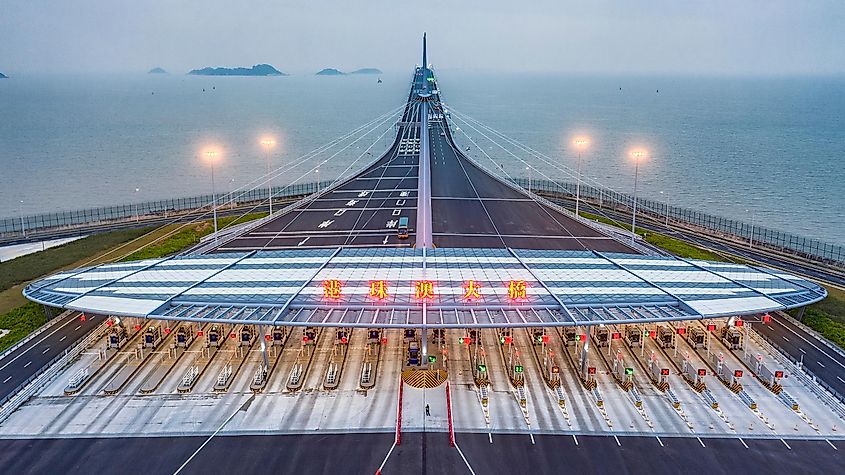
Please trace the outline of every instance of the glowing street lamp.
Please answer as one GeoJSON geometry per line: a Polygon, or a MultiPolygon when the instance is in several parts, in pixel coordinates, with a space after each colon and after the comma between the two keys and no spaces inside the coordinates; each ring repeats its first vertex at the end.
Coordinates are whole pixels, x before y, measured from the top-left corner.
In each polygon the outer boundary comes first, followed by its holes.
{"type": "Polygon", "coordinates": [[[631,243],[633,245],[635,241],[636,229],[637,195],[638,171],[640,161],[647,157],[647,152],[643,150],[635,150],[631,152],[631,156],[635,161],[635,174],[634,189],[633,202],[632,225],[631,243]]]}
{"type": "Polygon", "coordinates": [[[137,200],[137,195],[140,190],[139,188],[135,188],[135,194],[133,200],[133,204],[135,219],[136,222],[139,222],[139,214],[137,200]]]}
{"type": "Polygon", "coordinates": [[[26,230],[24,222],[23,206],[24,202],[23,200],[19,200],[20,218],[21,227],[22,233],[24,238],[26,238],[26,230]]]}
{"type": "Polygon", "coordinates": [[[580,195],[581,173],[581,156],[582,152],[589,144],[589,140],[585,137],[579,137],[574,140],[574,144],[576,148],[578,157],[577,166],[576,200],[576,208],[575,212],[576,216],[580,216],[580,195]]]}
{"type": "Polygon", "coordinates": [[[214,150],[209,150],[204,152],[207,159],[210,163],[211,167],[212,193],[213,197],[213,211],[214,233],[214,239],[216,245],[218,241],[218,237],[217,233],[218,231],[217,214],[217,203],[215,186],[214,165],[218,152],[214,150]]]}
{"type": "MultiPolygon", "coordinates": [[[[667,191],[665,194],[666,195],[665,214],[665,226],[669,227],[668,226],[669,216],[669,211],[670,207],[669,202],[669,194],[667,191]]],[[[663,196],[664,192],[665,191],[663,191],[658,192],[663,196]]]]}
{"type": "Polygon", "coordinates": [[[271,138],[264,138],[259,142],[265,147],[266,153],[267,168],[268,190],[269,209],[269,213],[271,216],[273,212],[272,199],[272,181],[270,177],[271,169],[271,163],[270,152],[271,148],[276,144],[275,140],[271,138]]]}

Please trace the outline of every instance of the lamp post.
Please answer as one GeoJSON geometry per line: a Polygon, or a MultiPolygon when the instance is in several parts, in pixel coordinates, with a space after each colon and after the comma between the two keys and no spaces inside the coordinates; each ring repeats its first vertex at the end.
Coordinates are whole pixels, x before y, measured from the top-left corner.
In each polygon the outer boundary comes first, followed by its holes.
{"type": "Polygon", "coordinates": [[[318,167],[315,171],[316,181],[316,192],[319,193],[320,189],[319,169],[318,167]]]}
{"type": "Polygon", "coordinates": [[[526,166],[526,171],[528,171],[528,188],[529,194],[532,190],[532,171],[530,166],[528,166],[527,168],[526,166]]]}
{"type": "Polygon", "coordinates": [[[234,188],[235,178],[231,178],[229,184],[230,182],[230,190],[229,194],[230,194],[229,204],[229,208],[232,209],[235,207],[234,204],[234,193],[235,189],[234,188]]]}
{"type": "Polygon", "coordinates": [[[214,237],[215,245],[218,241],[218,237],[217,232],[218,232],[217,213],[217,205],[215,185],[214,166],[215,159],[218,154],[216,151],[210,150],[205,152],[205,154],[210,163],[211,167],[212,194],[213,196],[213,215],[214,233],[214,237]]]}
{"type": "Polygon", "coordinates": [[[753,249],[753,244],[754,222],[754,213],[750,213],[750,212],[747,208],[745,213],[750,214],[751,219],[750,226],[749,245],[749,249],[753,249]]]}
{"type": "Polygon", "coordinates": [[[577,150],[578,161],[577,162],[577,171],[576,194],[576,208],[575,212],[576,216],[580,216],[580,195],[581,173],[581,155],[582,151],[588,144],[588,139],[582,137],[574,139],[574,144],[577,150]]]}
{"type": "Polygon", "coordinates": [[[26,230],[24,222],[23,205],[24,201],[23,200],[19,200],[20,220],[22,233],[24,238],[26,238],[26,230]]]}
{"type": "Polygon", "coordinates": [[[646,152],[642,150],[636,150],[631,152],[631,155],[635,161],[635,174],[634,187],[633,204],[631,241],[632,245],[635,243],[636,229],[637,196],[638,175],[638,171],[640,160],[646,157],[646,152]]]}
{"type": "Polygon", "coordinates": [[[273,213],[272,198],[272,181],[270,177],[271,169],[271,165],[270,150],[275,144],[275,140],[271,138],[266,138],[261,140],[261,144],[265,146],[266,156],[268,183],[268,192],[269,210],[269,214],[272,215],[273,213]]]}
{"type": "MultiPolygon", "coordinates": [[[[666,198],[665,211],[665,226],[669,227],[668,226],[669,216],[669,211],[670,207],[669,202],[669,194],[667,191],[665,194],[666,198]]],[[[664,194],[664,191],[662,191],[658,192],[662,195],[664,194]]]]}
{"type": "Polygon", "coordinates": [[[133,200],[133,204],[135,219],[136,222],[139,222],[139,215],[137,199],[137,195],[140,190],[140,189],[136,187],[134,191],[135,191],[135,194],[133,200]]]}

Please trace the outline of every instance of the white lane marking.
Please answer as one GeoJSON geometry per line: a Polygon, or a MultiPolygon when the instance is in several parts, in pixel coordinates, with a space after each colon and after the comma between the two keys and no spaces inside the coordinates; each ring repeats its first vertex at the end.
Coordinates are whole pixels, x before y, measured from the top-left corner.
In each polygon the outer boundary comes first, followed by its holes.
{"type": "Polygon", "coordinates": [[[742,438],[738,438],[738,439],[746,449],[750,449],[749,448],[742,438]]]}
{"type": "Polygon", "coordinates": [[[303,241],[298,242],[297,246],[301,246],[305,244],[310,238],[310,236],[306,237],[302,240],[303,241]]]}
{"type": "Polygon", "coordinates": [[[840,382],[845,383],[845,379],[844,381],[841,377],[837,376],[837,378],[840,382]]]}
{"type": "Polygon", "coordinates": [[[788,342],[789,342],[789,340],[786,336],[782,336],[782,339],[788,342]]]}
{"type": "Polygon", "coordinates": [[[384,238],[384,241],[383,239],[382,244],[387,244],[388,242],[389,237],[387,234],[384,238]]]}
{"type": "Polygon", "coordinates": [[[8,376],[3,382],[3,383],[7,383],[12,377],[13,376],[8,376]]]}
{"type": "MultiPolygon", "coordinates": [[[[213,439],[230,421],[239,412],[240,412],[246,403],[238,405],[238,407],[199,447],[173,474],[176,475],[181,472],[190,461],[213,439]]],[[[249,399],[254,399],[254,394],[253,397],[249,399]]]]}
{"type": "Polygon", "coordinates": [[[706,448],[706,446],[703,442],[700,437],[697,437],[697,439],[702,447],[705,448],[706,448]]]}
{"type": "Polygon", "coordinates": [[[334,221],[335,220],[325,220],[318,225],[318,228],[326,228],[331,225],[334,221]]]}
{"type": "Polygon", "coordinates": [[[804,354],[806,354],[806,351],[802,348],[799,347],[798,349],[804,354]]]}
{"type": "Polygon", "coordinates": [[[826,356],[833,361],[843,368],[845,368],[845,364],[842,363],[835,359],[829,354],[816,345],[805,338],[787,326],[777,321],[777,319],[773,319],[773,321],[778,323],[782,328],[784,328],[798,337],[814,348],[822,354],[826,356]]]}
{"type": "Polygon", "coordinates": [[[361,198],[368,196],[366,195],[369,195],[370,191],[360,191],[362,192],[358,193],[358,197],[362,197],[361,198]]]}
{"type": "Polygon", "coordinates": [[[656,438],[659,443],[661,447],[665,447],[660,438],[661,437],[656,437],[656,438]]]}
{"type": "Polygon", "coordinates": [[[338,217],[343,215],[346,211],[346,209],[338,209],[334,214],[334,216],[338,217]]]}
{"type": "Polygon", "coordinates": [[[492,444],[493,443],[492,438],[492,433],[488,432],[488,439],[490,444],[492,444]]]}
{"type": "Polygon", "coordinates": [[[402,191],[401,193],[400,191],[400,197],[408,197],[409,195],[410,194],[406,191],[402,191]]]}
{"type": "Polygon", "coordinates": [[[44,351],[43,350],[41,354],[44,354],[51,349],[50,348],[49,346],[47,347],[46,348],[44,351]]]}
{"type": "MultiPolygon", "coordinates": [[[[20,353],[10,360],[0,368],[2,370],[22,356],[27,352],[49,338],[54,334],[66,326],[75,321],[77,321],[75,313],[65,324],[60,326],[42,338],[37,342],[30,346],[25,350],[20,353]]],[[[77,330],[81,327],[80,323],[73,331],[77,330]]]]}
{"type": "Polygon", "coordinates": [[[825,365],[819,361],[817,361],[815,362],[823,368],[825,367],[825,365]]]}
{"type": "Polygon", "coordinates": [[[826,439],[825,440],[833,449],[838,451],[838,448],[833,444],[832,444],[830,440],[826,439]]]}
{"type": "Polygon", "coordinates": [[[578,440],[575,434],[572,435],[572,436],[576,446],[578,446],[579,445],[578,440]]]}
{"type": "Polygon", "coordinates": [[[783,439],[782,438],[780,439],[785,446],[790,450],[791,450],[791,448],[787,442],[783,439]]]}
{"type": "Polygon", "coordinates": [[[532,445],[536,444],[535,443],[534,436],[533,438],[533,433],[529,433],[529,434],[531,441],[532,445]]]}
{"type": "Polygon", "coordinates": [[[617,436],[615,435],[614,434],[614,438],[616,442],[618,447],[621,447],[621,443],[617,436]]]}
{"type": "Polygon", "coordinates": [[[399,216],[401,214],[401,210],[399,209],[394,209],[392,213],[392,216],[399,216]]]}
{"type": "Polygon", "coordinates": [[[27,363],[23,366],[25,368],[32,364],[32,361],[30,361],[27,363]]]}
{"type": "Polygon", "coordinates": [[[350,207],[355,205],[359,200],[352,199],[352,200],[347,201],[346,206],[350,207]]]}
{"type": "Polygon", "coordinates": [[[74,329],[74,331],[76,331],[80,329],[81,327],[81,325],[77,325],[74,329]]]}
{"type": "Polygon", "coordinates": [[[66,336],[64,336],[58,341],[60,342],[64,341],[66,338],[66,336]]]}
{"type": "Polygon", "coordinates": [[[469,463],[460,449],[457,443],[455,443],[455,447],[469,470],[471,475],[475,475],[475,473],[473,469],[470,465],[469,463]]]}
{"type": "Polygon", "coordinates": [[[397,226],[398,222],[397,220],[390,220],[386,222],[386,228],[394,228],[397,226]]]}

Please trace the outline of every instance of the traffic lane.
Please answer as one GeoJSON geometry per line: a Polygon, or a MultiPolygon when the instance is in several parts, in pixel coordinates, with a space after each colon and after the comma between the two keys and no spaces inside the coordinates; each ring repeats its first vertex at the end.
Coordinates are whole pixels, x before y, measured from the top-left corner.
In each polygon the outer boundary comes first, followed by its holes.
{"type": "Polygon", "coordinates": [[[399,239],[396,230],[387,230],[383,231],[364,231],[352,233],[347,232],[341,233],[331,233],[323,235],[303,235],[279,237],[248,242],[238,241],[220,247],[213,252],[241,252],[254,249],[273,250],[301,248],[326,247],[330,248],[360,246],[378,247],[382,246],[393,247],[410,247],[414,241],[414,233],[410,231],[408,239],[399,239]]]}
{"type": "Polygon", "coordinates": [[[432,198],[432,223],[433,233],[441,232],[477,234],[497,234],[496,228],[488,217],[482,203],[477,200],[468,200],[464,201],[436,199],[432,198]]]}
{"type": "MultiPolygon", "coordinates": [[[[470,472],[457,450],[450,446],[448,432],[408,432],[402,434],[401,444],[395,447],[386,462],[382,474],[399,474],[448,475],[459,474],[464,475],[470,472]]],[[[499,466],[499,470],[488,472],[482,472],[476,471],[477,474],[486,473],[508,473],[499,466]]]]}
{"type": "Polygon", "coordinates": [[[380,166],[360,175],[359,178],[397,178],[412,177],[416,178],[417,172],[417,168],[416,164],[406,164],[401,162],[397,164],[394,162],[389,165],[380,166]]]}
{"type": "Polygon", "coordinates": [[[819,350],[833,364],[838,368],[845,370],[845,357],[835,350],[828,347],[825,343],[821,341],[814,335],[806,331],[788,319],[781,316],[776,313],[772,319],[775,323],[791,330],[802,337],[804,342],[809,344],[811,341],[815,349],[819,350]]]}
{"type": "MultiPolygon", "coordinates": [[[[802,361],[803,366],[812,373],[842,395],[845,395],[845,371],[842,366],[825,354],[829,352],[810,345],[783,326],[778,324],[777,317],[773,317],[771,325],[756,325],[756,329],[769,338],[772,343],[785,351],[797,361],[802,361]]],[[[820,341],[818,345],[824,345],[820,341]]]]}
{"type": "MultiPolygon", "coordinates": [[[[294,435],[236,436],[216,436],[179,473],[186,474],[231,473],[293,473],[324,474],[347,473],[374,473],[392,445],[394,436],[390,433],[312,434],[294,435]]],[[[68,438],[58,439],[0,440],[0,464],[4,473],[28,474],[61,473],[69,475],[107,474],[172,474],[206,441],[207,436],[195,437],[68,438]]]]}
{"type": "MultiPolygon", "coordinates": [[[[604,474],[610,473],[689,474],[782,473],[840,473],[845,467],[845,460],[827,441],[787,440],[791,450],[780,439],[701,438],[660,437],[581,435],[534,435],[533,442],[526,434],[492,434],[492,445],[486,433],[478,434],[459,433],[455,438],[474,473],[525,473],[525,467],[530,467],[531,474],[589,473],[604,474]]],[[[843,448],[845,443],[830,442],[843,448]]]]}
{"type": "Polygon", "coordinates": [[[55,357],[60,355],[104,320],[104,316],[94,315],[87,317],[84,321],[80,320],[79,313],[73,313],[63,321],[58,323],[0,361],[0,398],[6,397],[13,390],[23,383],[55,357]]]}
{"type": "Polygon", "coordinates": [[[557,236],[552,238],[544,236],[542,237],[524,236],[506,237],[504,238],[506,247],[528,249],[565,250],[584,250],[586,249],[599,252],[615,252],[634,253],[631,249],[623,245],[618,241],[612,238],[605,237],[593,238],[578,238],[561,236],[557,236]]]}
{"type": "Polygon", "coordinates": [[[379,228],[393,217],[415,214],[416,200],[411,198],[389,198],[376,200],[368,205],[376,205],[372,207],[364,207],[369,204],[365,201],[359,202],[352,206],[335,208],[308,208],[291,212],[277,218],[271,222],[245,234],[244,237],[252,237],[265,236],[283,232],[301,232],[343,229],[348,230],[363,229],[363,223],[370,221],[375,215],[386,218],[380,221],[379,228]]]}

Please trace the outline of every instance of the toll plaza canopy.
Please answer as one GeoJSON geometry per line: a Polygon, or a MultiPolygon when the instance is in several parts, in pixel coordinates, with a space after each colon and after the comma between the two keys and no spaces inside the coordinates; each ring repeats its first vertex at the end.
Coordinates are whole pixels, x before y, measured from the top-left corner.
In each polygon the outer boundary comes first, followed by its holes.
{"type": "Polygon", "coordinates": [[[747,265],[628,254],[580,251],[462,248],[410,249],[391,248],[322,248],[184,256],[102,265],[60,273],[32,283],[23,291],[26,297],[41,304],[99,314],[169,320],[270,325],[377,327],[457,327],[562,326],[640,323],[747,315],[808,305],[825,297],[827,292],[816,284],[788,274],[747,265]]]}

